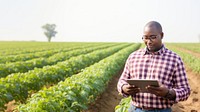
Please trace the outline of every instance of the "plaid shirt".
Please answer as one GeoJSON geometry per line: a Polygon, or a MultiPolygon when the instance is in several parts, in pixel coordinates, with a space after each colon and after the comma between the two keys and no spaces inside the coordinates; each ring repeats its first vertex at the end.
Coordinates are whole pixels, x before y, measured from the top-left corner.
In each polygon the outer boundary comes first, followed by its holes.
{"type": "Polygon", "coordinates": [[[132,104],[135,106],[141,107],[160,108],[160,109],[169,108],[175,103],[185,100],[189,97],[190,93],[190,89],[186,75],[186,74],[183,63],[181,59],[178,55],[173,52],[169,50],[163,45],[163,46],[159,51],[152,53],[147,50],[147,48],[138,50],[138,51],[132,53],[127,60],[126,64],[125,65],[124,70],[118,82],[118,91],[124,96],[129,96],[125,94],[124,94],[122,90],[122,85],[127,84],[126,79],[157,79],[160,83],[164,85],[170,89],[174,89],[176,93],[176,99],[174,100],[169,100],[159,96],[149,93],[138,93],[134,96],[132,96],[132,104]]]}

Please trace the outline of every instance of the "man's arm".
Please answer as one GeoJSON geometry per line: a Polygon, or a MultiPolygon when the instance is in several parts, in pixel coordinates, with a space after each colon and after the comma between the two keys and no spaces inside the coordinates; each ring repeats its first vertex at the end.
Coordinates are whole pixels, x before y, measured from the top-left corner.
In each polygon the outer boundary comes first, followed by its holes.
{"type": "Polygon", "coordinates": [[[189,97],[190,93],[190,89],[186,75],[185,69],[183,63],[181,59],[179,57],[177,64],[175,68],[175,71],[173,77],[174,88],[168,88],[163,85],[160,85],[160,87],[147,86],[147,88],[149,92],[158,96],[160,96],[167,99],[172,100],[176,102],[182,101],[186,100],[189,97]]]}
{"type": "Polygon", "coordinates": [[[129,64],[129,58],[128,58],[125,65],[124,69],[120,78],[119,79],[117,86],[118,92],[122,94],[124,97],[128,97],[129,95],[124,93],[123,88],[123,86],[128,85],[127,81],[126,80],[130,78],[129,64]]]}
{"type": "Polygon", "coordinates": [[[177,102],[187,100],[188,96],[189,98],[190,93],[190,89],[188,81],[186,74],[186,73],[183,62],[180,57],[178,60],[178,61],[175,72],[173,79],[174,84],[175,82],[175,87],[172,89],[174,90],[176,94],[176,98],[175,101],[177,102]]]}

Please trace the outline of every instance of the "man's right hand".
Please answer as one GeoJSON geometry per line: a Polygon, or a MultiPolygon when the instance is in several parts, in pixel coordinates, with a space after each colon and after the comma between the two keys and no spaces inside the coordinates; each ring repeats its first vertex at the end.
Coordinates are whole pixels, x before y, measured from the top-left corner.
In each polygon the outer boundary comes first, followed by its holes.
{"type": "Polygon", "coordinates": [[[126,84],[125,86],[124,84],[122,88],[124,93],[130,95],[137,95],[135,94],[140,92],[140,88],[136,87],[133,85],[126,84]]]}

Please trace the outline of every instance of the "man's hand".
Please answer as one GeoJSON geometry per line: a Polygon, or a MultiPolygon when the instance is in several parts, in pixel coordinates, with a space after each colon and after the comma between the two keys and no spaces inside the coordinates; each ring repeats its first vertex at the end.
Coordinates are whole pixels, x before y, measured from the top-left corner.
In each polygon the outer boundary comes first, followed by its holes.
{"type": "Polygon", "coordinates": [[[131,85],[127,84],[128,85],[124,85],[122,88],[124,93],[130,95],[136,95],[136,93],[140,92],[140,89],[139,88],[134,86],[135,85],[131,85]]]}
{"type": "Polygon", "coordinates": [[[149,92],[158,96],[165,97],[169,90],[169,89],[162,85],[158,87],[148,86],[146,88],[149,92]]]}

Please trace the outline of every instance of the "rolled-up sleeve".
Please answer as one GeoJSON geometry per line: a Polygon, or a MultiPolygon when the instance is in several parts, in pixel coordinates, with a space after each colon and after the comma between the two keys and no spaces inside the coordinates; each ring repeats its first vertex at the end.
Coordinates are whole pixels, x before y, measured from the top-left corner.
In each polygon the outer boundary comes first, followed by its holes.
{"type": "Polygon", "coordinates": [[[190,94],[190,88],[186,74],[186,73],[183,62],[180,57],[178,60],[178,61],[175,72],[174,77],[173,79],[175,83],[175,87],[172,89],[174,89],[176,93],[176,97],[175,102],[177,102],[187,100],[190,94]]]}
{"type": "Polygon", "coordinates": [[[129,66],[129,62],[130,58],[128,58],[125,65],[124,69],[120,78],[119,79],[117,86],[117,88],[120,94],[121,94],[125,97],[128,97],[130,95],[125,94],[122,89],[122,86],[128,84],[126,80],[130,78],[130,73],[129,69],[130,71],[129,66]]]}

